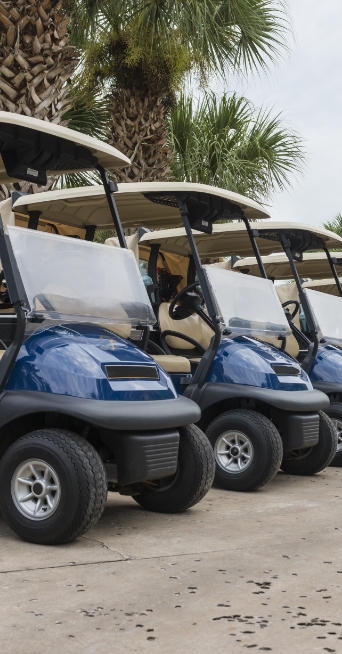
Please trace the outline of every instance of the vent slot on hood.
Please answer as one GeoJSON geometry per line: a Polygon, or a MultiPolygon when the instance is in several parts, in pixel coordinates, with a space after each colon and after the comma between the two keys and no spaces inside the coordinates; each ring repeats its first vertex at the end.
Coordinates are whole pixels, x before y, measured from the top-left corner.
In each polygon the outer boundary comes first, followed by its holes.
{"type": "Polygon", "coordinates": [[[105,367],[107,376],[109,380],[124,379],[147,379],[158,380],[159,378],[157,367],[153,365],[106,365],[105,367]]]}

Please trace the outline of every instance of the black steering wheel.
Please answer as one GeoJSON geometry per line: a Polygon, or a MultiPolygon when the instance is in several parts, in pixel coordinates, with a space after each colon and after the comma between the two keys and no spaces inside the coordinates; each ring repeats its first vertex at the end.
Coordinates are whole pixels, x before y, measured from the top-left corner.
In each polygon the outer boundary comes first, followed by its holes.
{"type": "Polygon", "coordinates": [[[284,309],[289,305],[294,304],[295,306],[294,312],[290,313],[290,319],[291,321],[294,319],[298,312],[300,308],[300,303],[296,300],[290,300],[283,303],[282,306],[284,309]]]}
{"type": "Polygon", "coordinates": [[[214,331],[214,328],[211,320],[204,310],[204,299],[197,293],[192,290],[198,286],[198,282],[194,282],[187,286],[178,293],[172,301],[169,308],[169,315],[172,320],[182,320],[189,317],[195,313],[197,313],[214,331]]]}

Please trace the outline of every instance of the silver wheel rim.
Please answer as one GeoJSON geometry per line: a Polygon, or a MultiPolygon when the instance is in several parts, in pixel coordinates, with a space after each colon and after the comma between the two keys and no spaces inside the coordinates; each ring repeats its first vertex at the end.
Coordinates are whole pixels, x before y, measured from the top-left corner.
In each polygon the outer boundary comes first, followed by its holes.
{"type": "Polygon", "coordinates": [[[11,490],[13,500],[20,513],[26,517],[34,521],[39,521],[49,518],[57,509],[60,499],[61,491],[59,479],[54,469],[44,461],[35,459],[27,460],[18,467],[12,477],[11,490]]]}
{"type": "Polygon", "coordinates": [[[338,438],[337,450],[335,451],[339,452],[342,451],[342,421],[338,419],[332,419],[332,421],[336,429],[338,438]]]}
{"type": "Polygon", "coordinates": [[[223,433],[216,441],[214,452],[215,452],[215,458],[219,466],[225,471],[230,473],[237,474],[244,472],[252,463],[254,456],[254,449],[251,441],[243,432],[233,430],[223,433]]]}

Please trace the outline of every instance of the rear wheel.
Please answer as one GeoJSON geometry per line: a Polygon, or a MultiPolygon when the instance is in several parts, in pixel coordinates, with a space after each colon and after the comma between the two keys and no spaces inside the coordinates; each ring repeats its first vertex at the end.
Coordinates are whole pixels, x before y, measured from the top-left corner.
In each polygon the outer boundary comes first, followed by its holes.
{"type": "Polygon", "coordinates": [[[216,464],[215,482],[226,490],[245,491],[252,491],[264,485],[274,477],[279,469],[283,453],[282,442],[279,433],[273,423],[263,415],[251,410],[236,409],[222,414],[209,424],[206,433],[213,447],[216,464]]]}
{"type": "Polygon", "coordinates": [[[316,446],[309,448],[296,450],[285,453],[284,458],[281,464],[281,469],[287,473],[297,475],[312,475],[317,473],[329,466],[336,454],[338,439],[336,429],[332,421],[323,411],[319,411],[320,420],[319,437],[319,441],[316,446]]]}
{"type": "Polygon", "coordinates": [[[103,512],[107,496],[107,481],[104,466],[97,452],[91,445],[78,435],[64,430],[47,429],[33,432],[22,437],[9,447],[2,458],[0,466],[0,509],[5,519],[14,532],[27,541],[42,544],[57,544],[69,542],[81,535],[95,524],[103,512]]]}
{"type": "Polygon", "coordinates": [[[215,470],[213,453],[207,438],[196,425],[190,425],[179,429],[180,435],[178,462],[178,468],[174,476],[144,483],[143,490],[140,494],[133,497],[135,501],[143,507],[149,510],[164,513],[174,513],[183,511],[193,506],[201,500],[209,490],[212,484],[215,470]]]}
{"type": "Polygon", "coordinates": [[[337,432],[337,436],[338,440],[337,445],[335,456],[330,464],[332,466],[338,467],[342,467],[342,403],[336,402],[332,402],[329,407],[325,412],[333,422],[337,432]]]}

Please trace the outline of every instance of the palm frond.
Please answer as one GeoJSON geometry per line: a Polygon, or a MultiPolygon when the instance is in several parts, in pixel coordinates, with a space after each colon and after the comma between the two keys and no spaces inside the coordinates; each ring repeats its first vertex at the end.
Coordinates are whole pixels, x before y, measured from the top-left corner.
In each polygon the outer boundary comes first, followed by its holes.
{"type": "Polygon", "coordinates": [[[281,114],[272,117],[272,112],[262,109],[258,112],[246,98],[227,94],[218,99],[213,93],[205,93],[201,101],[196,104],[193,99],[181,94],[179,104],[171,114],[170,123],[170,142],[175,154],[173,165],[173,179],[203,183],[223,187],[247,195],[261,201],[267,200],[275,189],[282,189],[290,183],[290,173],[300,173],[304,163],[304,152],[302,140],[297,133],[284,125],[281,114]]]}
{"type": "Polygon", "coordinates": [[[338,213],[333,220],[327,221],[323,223],[323,227],[328,230],[333,232],[342,237],[342,214],[338,213]]]}
{"type": "MultiPolygon", "coordinates": [[[[106,97],[95,97],[90,104],[81,97],[77,99],[77,89],[73,88],[70,94],[70,102],[72,106],[63,116],[63,123],[67,125],[71,129],[104,141],[107,139],[109,118],[108,107],[108,101],[106,97]]],[[[97,184],[101,183],[99,174],[95,171],[91,172],[81,172],[59,176],[53,186],[54,189],[69,188],[97,184]]]]}

